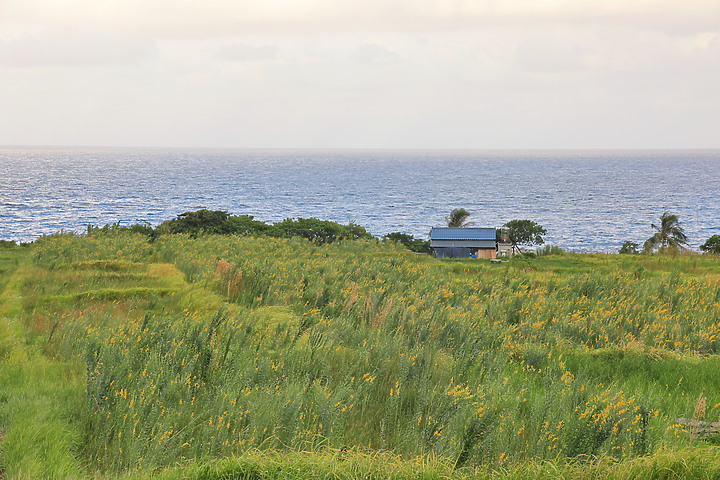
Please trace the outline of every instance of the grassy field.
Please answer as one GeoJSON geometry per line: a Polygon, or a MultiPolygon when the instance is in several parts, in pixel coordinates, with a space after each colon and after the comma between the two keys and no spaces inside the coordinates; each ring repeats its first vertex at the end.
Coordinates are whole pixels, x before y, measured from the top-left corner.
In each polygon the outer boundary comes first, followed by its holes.
{"type": "Polygon", "coordinates": [[[444,479],[499,478],[720,478],[719,438],[690,431],[678,419],[720,421],[720,260],[713,256],[549,255],[497,264],[474,260],[441,261],[378,242],[349,242],[318,246],[301,239],[161,236],[151,244],[141,235],[113,233],[87,236],[59,235],[39,239],[33,246],[0,250],[0,478],[348,478],[444,479]]]}

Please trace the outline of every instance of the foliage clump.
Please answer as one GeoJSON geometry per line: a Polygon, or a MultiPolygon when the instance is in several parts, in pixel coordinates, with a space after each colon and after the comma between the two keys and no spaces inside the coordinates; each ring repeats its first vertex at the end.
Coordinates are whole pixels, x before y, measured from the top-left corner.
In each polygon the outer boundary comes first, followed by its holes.
{"type": "Polygon", "coordinates": [[[212,234],[227,235],[249,235],[262,233],[269,228],[267,224],[256,220],[250,215],[231,215],[225,211],[214,211],[202,209],[197,211],[181,213],[175,218],[161,223],[157,228],[157,234],[187,234],[193,237],[212,234]]]}
{"type": "Polygon", "coordinates": [[[720,235],[714,235],[709,238],[706,241],[703,245],[700,245],[700,249],[704,252],[713,254],[720,255],[720,235]]]}
{"type": "Polygon", "coordinates": [[[107,235],[127,233],[137,233],[145,235],[153,240],[163,235],[183,234],[195,238],[205,235],[266,236],[283,238],[294,237],[301,237],[317,243],[330,243],[340,240],[372,239],[372,235],[363,227],[351,222],[347,226],[335,222],[310,218],[286,219],[272,225],[254,219],[253,215],[232,215],[225,211],[202,209],[196,211],[180,213],[176,218],[164,221],[155,228],[146,223],[130,225],[126,227],[115,224],[108,224],[102,227],[88,226],[88,235],[107,235]]]}
{"type": "Polygon", "coordinates": [[[274,224],[265,231],[269,236],[285,238],[290,237],[301,237],[314,242],[321,243],[331,243],[338,240],[358,240],[362,239],[366,240],[373,237],[363,227],[352,222],[347,225],[342,225],[335,222],[310,218],[300,218],[296,219],[286,219],[280,222],[274,224]]]}
{"type": "Polygon", "coordinates": [[[429,241],[416,238],[412,235],[399,232],[393,232],[383,236],[383,240],[398,243],[410,250],[417,253],[432,253],[429,241]]]}
{"type": "Polygon", "coordinates": [[[636,243],[631,241],[625,241],[621,247],[618,252],[620,254],[638,254],[641,252],[638,250],[639,246],[640,245],[636,243]]]}
{"type": "Polygon", "coordinates": [[[542,236],[547,234],[547,230],[535,222],[530,220],[512,220],[502,225],[509,230],[509,238],[512,245],[513,249],[517,249],[519,245],[541,245],[545,242],[542,236]]]}

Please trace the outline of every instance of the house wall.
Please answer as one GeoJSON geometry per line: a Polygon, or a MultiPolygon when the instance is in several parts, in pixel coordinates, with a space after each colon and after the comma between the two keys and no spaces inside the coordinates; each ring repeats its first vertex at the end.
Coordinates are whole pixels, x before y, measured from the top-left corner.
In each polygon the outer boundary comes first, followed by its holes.
{"type": "MultiPolygon", "coordinates": [[[[434,248],[436,258],[470,258],[470,254],[474,249],[462,247],[438,247],[434,248]]],[[[494,248],[490,249],[477,249],[477,258],[488,259],[496,258],[496,253],[494,248]]]]}
{"type": "Polygon", "coordinates": [[[478,258],[488,259],[492,259],[496,258],[496,252],[494,248],[490,249],[478,249],[478,258]]]}
{"type": "Polygon", "coordinates": [[[470,248],[454,247],[440,247],[438,248],[434,248],[436,258],[469,258],[470,254],[470,248]]]}
{"type": "Polygon", "coordinates": [[[504,243],[498,242],[497,256],[505,257],[509,257],[513,256],[512,245],[513,244],[508,243],[504,243]]]}

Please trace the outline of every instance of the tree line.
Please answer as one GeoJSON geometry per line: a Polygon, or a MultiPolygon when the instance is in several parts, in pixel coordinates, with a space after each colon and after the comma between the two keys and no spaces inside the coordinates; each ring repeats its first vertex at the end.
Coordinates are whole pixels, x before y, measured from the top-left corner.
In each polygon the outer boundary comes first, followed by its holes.
{"type": "MultiPolygon", "coordinates": [[[[369,240],[375,238],[363,227],[353,222],[343,225],[336,222],[311,218],[290,218],[271,224],[257,220],[251,215],[233,215],[221,210],[202,209],[182,213],[155,226],[145,222],[124,226],[119,223],[109,224],[100,227],[91,225],[87,227],[87,235],[97,235],[125,231],[146,235],[152,240],[164,234],[186,234],[192,237],[204,235],[242,235],[265,236],[282,238],[299,237],[318,243],[330,243],[340,240],[369,240]]],[[[666,212],[661,215],[659,224],[651,224],[654,234],[644,242],[641,251],[640,244],[632,241],[625,241],[618,253],[630,254],[683,251],[689,249],[687,237],[677,215],[666,212]]],[[[547,230],[532,220],[510,220],[501,227],[507,231],[513,249],[518,250],[520,245],[537,246],[544,244],[543,236],[547,234],[547,230]]],[[[383,236],[381,240],[399,243],[413,252],[431,254],[430,241],[400,232],[392,232],[383,236]]],[[[447,228],[466,228],[476,224],[469,221],[470,212],[463,208],[455,208],[445,218],[447,228]]],[[[699,248],[703,252],[720,255],[720,235],[713,235],[699,248]]],[[[16,246],[15,242],[0,239],[0,247],[16,246]]],[[[500,229],[497,233],[500,242],[500,229]]]]}
{"type": "Polygon", "coordinates": [[[94,235],[122,231],[127,231],[144,234],[153,239],[161,235],[174,234],[186,234],[193,238],[204,235],[243,235],[268,236],[280,238],[299,237],[318,243],[330,243],[340,240],[351,240],[372,239],[373,237],[365,228],[352,222],[346,225],[335,222],[313,218],[291,218],[272,224],[256,220],[253,215],[232,215],[225,211],[202,209],[196,211],[181,213],[174,218],[163,222],[155,227],[146,222],[125,227],[118,223],[97,227],[90,225],[87,230],[87,235],[94,235]]]}
{"type": "MultiPolygon", "coordinates": [[[[148,222],[138,223],[128,226],[122,226],[118,223],[99,226],[88,225],[87,235],[97,235],[125,231],[147,235],[151,240],[165,234],[186,234],[192,237],[204,235],[245,235],[279,237],[277,238],[300,237],[318,243],[331,243],[338,240],[368,240],[374,238],[365,228],[352,222],[346,225],[331,221],[312,218],[289,218],[273,224],[269,224],[255,219],[253,215],[233,215],[221,210],[200,209],[195,211],[181,213],[172,219],[164,221],[154,227],[148,222]]],[[[542,235],[547,234],[546,230],[531,220],[513,220],[502,226],[508,229],[510,241],[515,249],[519,245],[539,245],[543,243],[542,235]]],[[[393,232],[383,236],[381,240],[399,243],[413,252],[432,254],[429,240],[417,238],[412,235],[400,232],[393,232]]],[[[471,215],[463,207],[452,211],[445,219],[448,227],[468,227],[475,224],[466,220],[471,215]]]]}

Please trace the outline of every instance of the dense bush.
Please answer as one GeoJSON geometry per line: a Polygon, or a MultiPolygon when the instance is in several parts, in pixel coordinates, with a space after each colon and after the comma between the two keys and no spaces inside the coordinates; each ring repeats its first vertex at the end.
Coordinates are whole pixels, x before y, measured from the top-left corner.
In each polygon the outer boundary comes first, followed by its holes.
{"type": "Polygon", "coordinates": [[[247,235],[263,233],[269,228],[267,224],[256,220],[250,215],[242,215],[238,216],[232,215],[225,211],[213,211],[205,209],[180,214],[175,218],[161,223],[157,228],[157,234],[175,234],[180,233],[194,236],[210,234],[233,235],[247,235]]]}
{"type": "Polygon", "coordinates": [[[639,246],[640,245],[636,243],[631,241],[625,241],[621,247],[618,252],[620,254],[638,254],[641,252],[638,250],[639,246]]]}
{"type": "Polygon", "coordinates": [[[232,215],[225,211],[201,210],[179,214],[176,218],[162,222],[155,228],[146,223],[122,226],[118,223],[98,227],[90,225],[87,230],[87,236],[114,235],[128,233],[137,233],[145,235],[153,240],[161,235],[184,234],[194,238],[205,235],[268,236],[285,238],[290,237],[301,237],[317,243],[331,243],[338,240],[353,240],[374,238],[362,226],[352,223],[345,225],[330,221],[308,218],[286,219],[271,225],[254,219],[253,215],[232,215]]]}
{"type": "Polygon", "coordinates": [[[301,237],[317,243],[331,243],[338,240],[348,240],[369,239],[373,238],[362,226],[352,223],[345,226],[331,221],[321,220],[313,218],[300,218],[296,219],[286,219],[280,222],[274,224],[266,231],[269,235],[277,237],[301,237]]]}
{"type": "Polygon", "coordinates": [[[429,241],[416,238],[411,235],[399,232],[393,232],[383,236],[383,240],[399,243],[412,251],[418,253],[432,253],[429,241]]]}
{"type": "Polygon", "coordinates": [[[511,220],[503,225],[509,232],[509,239],[514,249],[518,248],[519,245],[540,245],[544,243],[542,236],[547,234],[547,230],[535,222],[530,220],[511,220]]]}
{"type": "Polygon", "coordinates": [[[714,235],[708,238],[704,244],[699,247],[704,252],[713,254],[720,255],[720,235],[714,235]]]}

